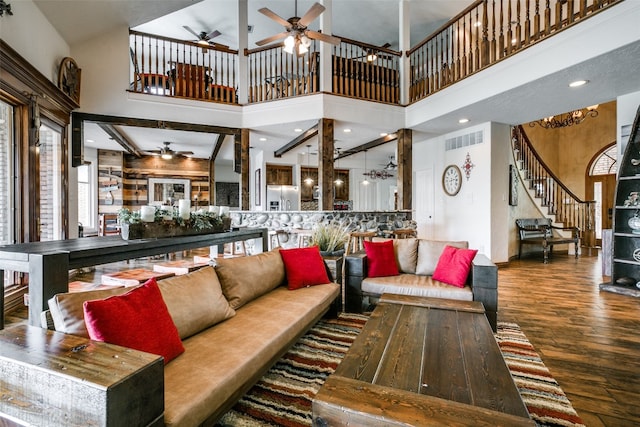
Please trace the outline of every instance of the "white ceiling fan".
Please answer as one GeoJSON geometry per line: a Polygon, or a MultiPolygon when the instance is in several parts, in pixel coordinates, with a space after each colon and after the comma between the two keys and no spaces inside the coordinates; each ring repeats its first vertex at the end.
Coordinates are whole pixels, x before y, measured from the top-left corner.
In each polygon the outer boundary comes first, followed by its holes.
{"type": "Polygon", "coordinates": [[[145,151],[144,154],[151,155],[160,155],[163,159],[167,160],[171,159],[175,156],[176,157],[183,157],[190,156],[194,154],[192,151],[175,151],[170,148],[171,142],[163,141],[164,146],[158,150],[153,150],[145,151]]]}
{"type": "Polygon", "coordinates": [[[312,40],[317,40],[336,45],[340,44],[340,39],[336,37],[308,29],[307,26],[321,14],[326,8],[318,3],[314,3],[310,9],[301,17],[297,17],[297,0],[295,2],[295,15],[287,20],[284,19],[266,7],[259,9],[258,11],[273,20],[284,26],[285,31],[266,38],[256,42],[256,45],[261,46],[283,39],[284,39],[284,50],[289,53],[293,53],[295,48],[296,55],[302,55],[307,52],[312,40]]]}

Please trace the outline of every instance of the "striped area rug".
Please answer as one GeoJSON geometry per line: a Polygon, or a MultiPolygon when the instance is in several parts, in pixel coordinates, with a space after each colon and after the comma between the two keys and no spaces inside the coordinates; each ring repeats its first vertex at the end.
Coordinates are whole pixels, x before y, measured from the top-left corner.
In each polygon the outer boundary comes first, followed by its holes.
{"type": "MultiPolygon", "coordinates": [[[[328,375],[333,372],[368,318],[362,315],[344,313],[337,319],[322,320],[295,344],[283,357],[219,422],[219,426],[259,427],[267,426],[308,427],[312,425],[311,412],[311,402],[328,375]]],[[[499,323],[496,338],[531,416],[539,426],[579,427],[584,425],[567,398],[519,327],[512,323],[499,323]]]]}

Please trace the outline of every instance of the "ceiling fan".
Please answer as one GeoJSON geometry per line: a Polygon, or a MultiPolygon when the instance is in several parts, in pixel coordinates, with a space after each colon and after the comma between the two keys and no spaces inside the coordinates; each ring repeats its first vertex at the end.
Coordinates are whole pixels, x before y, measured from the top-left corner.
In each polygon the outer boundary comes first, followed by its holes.
{"type": "Polygon", "coordinates": [[[195,42],[204,49],[211,46],[211,47],[216,46],[228,47],[212,41],[213,38],[217,37],[222,34],[217,30],[212,31],[208,33],[206,31],[202,31],[199,33],[196,32],[188,26],[186,25],[182,27],[197,38],[193,41],[195,42]]]}
{"type": "Polygon", "coordinates": [[[284,50],[289,53],[293,53],[294,49],[297,55],[304,55],[308,50],[312,39],[336,45],[340,44],[340,39],[336,37],[308,29],[307,26],[321,14],[326,8],[318,3],[314,3],[310,9],[301,17],[297,17],[297,0],[295,2],[295,15],[287,20],[284,19],[266,7],[259,9],[258,11],[271,19],[284,26],[285,31],[266,38],[256,42],[256,45],[262,46],[272,42],[284,39],[284,50]]]}
{"type": "Polygon", "coordinates": [[[396,170],[398,166],[394,161],[394,156],[392,155],[393,156],[389,156],[389,161],[384,167],[385,170],[396,170]]]}
{"type": "Polygon", "coordinates": [[[189,156],[195,154],[191,151],[175,151],[170,148],[171,142],[163,141],[164,146],[158,150],[153,150],[145,151],[144,154],[151,155],[160,155],[163,159],[168,160],[172,159],[175,156],[179,156],[184,157],[189,156]]]}
{"type": "MultiPolygon", "coordinates": [[[[380,53],[380,50],[373,48],[364,49],[363,55],[356,58],[366,58],[367,62],[372,62],[376,61],[376,59],[380,58],[389,60],[393,59],[393,56],[380,53]]],[[[379,48],[384,49],[390,48],[391,44],[387,42],[383,45],[379,46],[379,48]]]]}

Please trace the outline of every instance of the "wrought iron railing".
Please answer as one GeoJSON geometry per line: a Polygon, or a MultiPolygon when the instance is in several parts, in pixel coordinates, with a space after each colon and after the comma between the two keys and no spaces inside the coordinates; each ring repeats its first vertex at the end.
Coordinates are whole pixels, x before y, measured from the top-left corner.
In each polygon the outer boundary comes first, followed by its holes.
{"type": "Polygon", "coordinates": [[[238,84],[237,79],[237,51],[217,46],[202,46],[197,43],[179,40],[130,30],[131,79],[129,90],[135,92],[227,103],[237,103],[236,94],[238,84]]]}
{"type": "Polygon", "coordinates": [[[595,246],[595,201],[584,201],[579,198],[561,182],[559,178],[550,170],[533,147],[522,126],[514,126],[512,130],[512,147],[515,159],[518,163],[521,177],[527,182],[530,189],[534,191],[534,196],[540,200],[540,205],[546,208],[548,215],[555,215],[555,221],[563,224],[567,227],[579,227],[583,246],[595,246]]]}
{"type": "Polygon", "coordinates": [[[410,102],[418,101],[495,63],[604,9],[624,0],[478,0],[406,53],[410,58],[410,87],[409,96],[410,102]]]}

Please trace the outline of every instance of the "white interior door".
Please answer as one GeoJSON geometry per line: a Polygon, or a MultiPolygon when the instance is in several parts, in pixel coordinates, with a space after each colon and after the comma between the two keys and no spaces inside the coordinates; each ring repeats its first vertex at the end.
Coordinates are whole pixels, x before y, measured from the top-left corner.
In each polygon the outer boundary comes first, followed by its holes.
{"type": "Polygon", "coordinates": [[[429,168],[424,170],[416,171],[414,180],[415,186],[415,198],[416,202],[415,219],[417,223],[418,237],[423,238],[433,238],[434,210],[434,187],[433,168],[429,168]]]}

